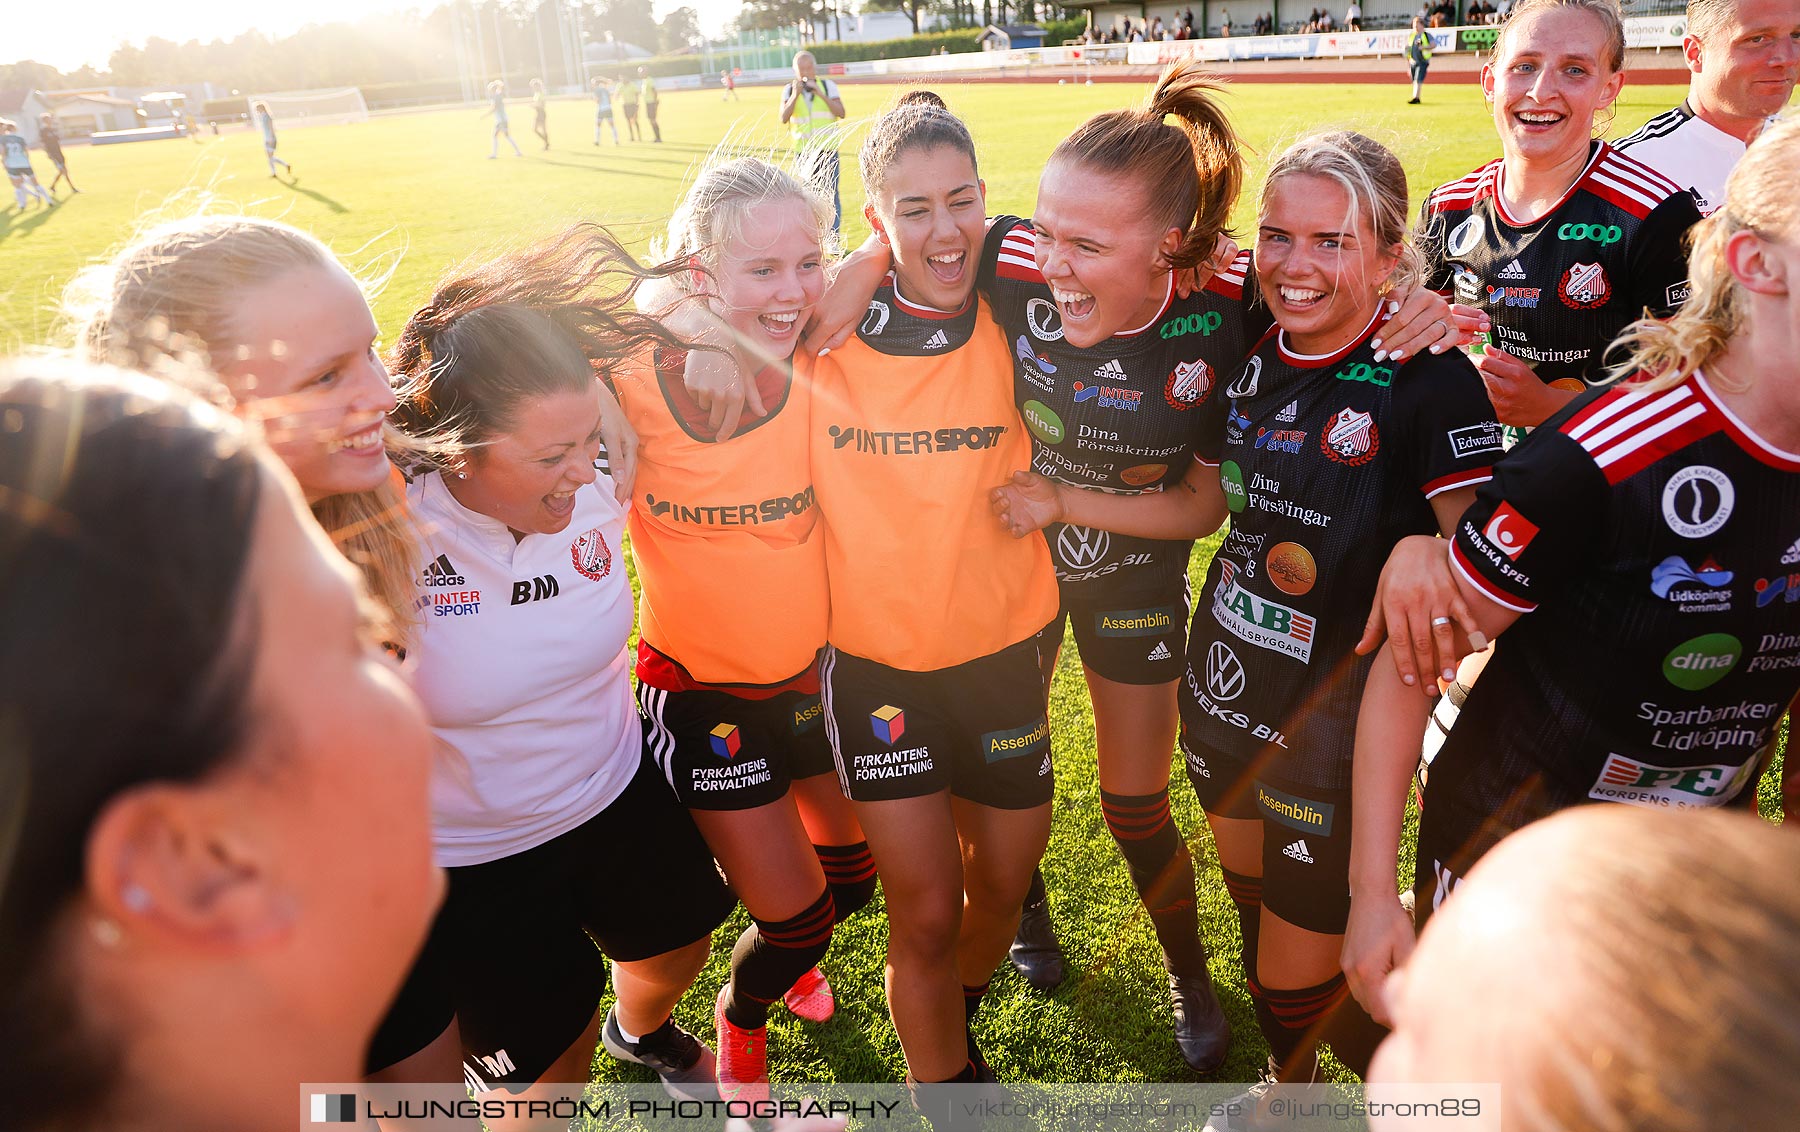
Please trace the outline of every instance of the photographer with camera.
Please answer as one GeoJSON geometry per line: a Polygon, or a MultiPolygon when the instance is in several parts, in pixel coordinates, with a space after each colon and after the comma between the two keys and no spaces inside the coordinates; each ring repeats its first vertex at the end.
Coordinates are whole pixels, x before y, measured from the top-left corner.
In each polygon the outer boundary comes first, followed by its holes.
{"type": "Polygon", "coordinates": [[[817,77],[815,57],[804,50],[794,56],[795,80],[783,86],[781,122],[790,126],[800,160],[798,168],[823,190],[828,187],[833,203],[833,232],[839,229],[842,213],[839,187],[838,122],[845,118],[846,112],[835,82],[817,77]]]}

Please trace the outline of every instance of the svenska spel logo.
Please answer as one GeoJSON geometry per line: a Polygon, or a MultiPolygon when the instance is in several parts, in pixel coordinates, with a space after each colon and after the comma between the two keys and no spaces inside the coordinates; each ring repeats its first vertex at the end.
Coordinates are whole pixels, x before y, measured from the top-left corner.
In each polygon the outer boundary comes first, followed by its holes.
{"type": "Polygon", "coordinates": [[[897,742],[905,732],[904,711],[892,705],[885,705],[871,713],[870,720],[874,735],[884,743],[891,745],[897,742]]]}
{"type": "Polygon", "coordinates": [[[310,1123],[353,1123],[357,1122],[356,1109],[356,1096],[352,1094],[310,1094],[310,1123]]]}

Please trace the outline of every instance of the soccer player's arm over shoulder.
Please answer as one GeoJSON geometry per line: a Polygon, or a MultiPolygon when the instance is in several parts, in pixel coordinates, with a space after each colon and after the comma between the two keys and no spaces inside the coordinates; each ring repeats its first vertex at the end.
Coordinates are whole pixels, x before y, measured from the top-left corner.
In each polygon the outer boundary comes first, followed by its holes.
{"type": "Polygon", "coordinates": [[[1563,431],[1563,425],[1604,393],[1597,391],[1582,395],[1535,430],[1494,466],[1492,478],[1477,490],[1475,500],[1458,523],[1450,539],[1453,571],[1477,616],[1491,636],[1571,582],[1585,575],[1597,563],[1608,524],[1611,491],[1604,474],[1586,449],[1563,431]]]}
{"type": "Polygon", "coordinates": [[[1028,227],[1029,222],[1017,216],[1001,215],[990,218],[982,251],[977,278],[977,286],[982,292],[991,294],[999,281],[999,268],[1004,240],[1009,233],[1021,227],[1028,227]]]}
{"type": "Polygon", "coordinates": [[[1681,191],[1671,195],[1652,211],[1635,234],[1630,253],[1630,277],[1627,281],[1634,307],[1646,309],[1655,317],[1664,318],[1674,313],[1686,299],[1688,288],[1687,248],[1685,238],[1690,228],[1702,218],[1691,193],[1681,191]]]}
{"type": "Polygon", "coordinates": [[[1461,350],[1451,350],[1441,355],[1421,354],[1402,364],[1393,381],[1393,414],[1399,435],[1393,437],[1410,482],[1431,502],[1443,529],[1448,532],[1477,485],[1487,482],[1503,452],[1502,432],[1480,374],[1461,350]]]}

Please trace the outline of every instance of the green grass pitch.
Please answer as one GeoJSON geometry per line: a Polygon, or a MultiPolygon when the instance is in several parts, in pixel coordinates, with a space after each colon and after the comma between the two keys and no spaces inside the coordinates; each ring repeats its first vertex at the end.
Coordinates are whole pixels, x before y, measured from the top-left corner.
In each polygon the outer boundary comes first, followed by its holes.
{"type": "MultiPolygon", "coordinates": [[[[0,212],[0,353],[59,340],[56,299],[73,272],[122,243],[148,215],[181,216],[210,199],[213,208],[281,218],[317,233],[358,269],[393,269],[374,306],[384,335],[392,336],[446,266],[486,250],[536,239],[575,219],[604,221],[642,252],[662,226],[697,164],[726,137],[737,146],[782,145],[774,89],[743,89],[742,101],[724,102],[716,91],[666,93],[661,107],[665,144],[594,145],[591,102],[564,99],[550,105],[551,150],[539,150],[526,105],[515,106],[511,123],[525,156],[488,160],[489,124],[475,108],[381,117],[359,125],[281,129],[281,152],[299,171],[296,185],[268,178],[258,136],[248,132],[102,148],[70,147],[69,162],[83,193],[53,210],[0,212]]],[[[1168,1005],[1154,936],[1099,815],[1091,717],[1072,647],[1065,649],[1050,702],[1058,773],[1053,840],[1046,867],[1058,924],[1070,961],[1070,979],[1051,996],[1037,995],[1003,964],[978,1026],[979,1038],[1002,1078],[1066,1081],[1178,1081],[1191,1079],[1170,1038],[1168,1005]]],[[[1354,126],[1393,146],[1408,168],[1415,205],[1430,187],[1468,171],[1499,151],[1475,86],[1429,84],[1423,107],[1408,107],[1399,70],[1390,85],[1246,85],[1231,89],[1226,104],[1254,153],[1252,185],[1284,143],[1315,127],[1354,126]]],[[[838,993],[839,1014],[819,1028],[777,1011],[771,1022],[771,1071],[776,1080],[895,1081],[903,1072],[903,1057],[881,996],[886,923],[878,904],[841,927],[825,965],[838,993]]],[[[991,211],[1029,214],[1043,162],[1060,137],[1093,112],[1137,102],[1146,88],[1134,85],[942,85],[937,87],[975,132],[991,211]]],[[[1237,928],[1200,813],[1177,763],[1173,794],[1200,873],[1199,909],[1218,984],[1238,1040],[1220,1079],[1248,1080],[1266,1057],[1237,961],[1237,928]]],[[[714,960],[677,1014],[692,1031],[710,1037],[712,1005],[733,939],[745,922],[741,913],[716,935],[714,960]]],[[[1683,97],[1680,88],[1626,86],[1611,135],[1620,136],[1683,97]]],[[[843,91],[853,122],[866,121],[891,102],[899,88],[854,84],[843,91]]],[[[860,184],[845,162],[845,237],[854,242],[865,235],[860,184]]],[[[601,1056],[596,1074],[606,1079],[640,1078],[601,1056]]],[[[1197,549],[1193,569],[1197,586],[1216,539],[1197,549]]],[[[1248,193],[1235,212],[1241,235],[1254,213],[1248,193]]]]}

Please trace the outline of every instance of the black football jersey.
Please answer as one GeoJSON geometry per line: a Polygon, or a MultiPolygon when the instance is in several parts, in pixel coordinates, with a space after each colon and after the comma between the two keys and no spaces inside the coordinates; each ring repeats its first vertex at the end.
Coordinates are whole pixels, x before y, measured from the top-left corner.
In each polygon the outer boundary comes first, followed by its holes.
{"type": "Polygon", "coordinates": [[[1189,740],[1233,755],[1295,785],[1331,789],[1348,788],[1356,720],[1370,660],[1354,654],[1383,564],[1400,537],[1438,532],[1431,496],[1484,482],[1502,450],[1500,429],[1478,373],[1460,350],[1379,364],[1369,343],[1379,322],[1372,322],[1355,343],[1328,357],[1294,355],[1279,332],[1269,334],[1222,393],[1228,411],[1220,478],[1232,516],[1230,531],[1212,563],[1190,632],[1183,694],[1201,710],[1187,712],[1189,740]]]}
{"type": "Polygon", "coordinates": [[[1589,163],[1562,201],[1534,223],[1519,223],[1509,215],[1499,195],[1504,163],[1498,159],[1430,193],[1423,207],[1419,243],[1427,264],[1427,283],[1453,302],[1484,309],[1493,321],[1492,345],[1529,363],[1544,382],[1571,389],[1602,381],[1606,349],[1624,326],[1648,312],[1661,317],[1673,312],[1687,296],[1687,270],[1682,235],[1701,217],[1692,196],[1669,179],[1602,142],[1595,142],[1589,163]]]}
{"type": "Polygon", "coordinates": [[[1778,451],[1753,434],[1698,375],[1660,394],[1615,387],[1586,394],[1538,429],[1502,462],[1458,526],[1452,545],[1453,568],[1490,599],[1526,614],[1505,633],[1430,770],[1425,811],[1437,847],[1454,846],[1445,860],[1458,877],[1498,834],[1568,805],[1607,801],[1670,809],[1724,805],[1749,790],[1771,754],[1774,729],[1800,685],[1800,455],[1778,451]]]}
{"type": "MultiPolygon", "coordinates": [[[[1041,475],[1079,487],[1122,493],[1158,490],[1181,481],[1196,453],[1215,452],[1222,424],[1217,404],[1220,375],[1233,372],[1270,321],[1266,308],[1254,303],[1248,250],[1186,300],[1176,296],[1171,275],[1168,298],[1158,315],[1141,327],[1082,350],[1064,342],[1059,312],[1035,259],[1035,231],[1028,220],[1002,216],[993,222],[984,251],[980,282],[1013,349],[1016,402],[1033,442],[1033,467],[1041,475]]],[[[1191,544],[1096,533],[1057,524],[1046,530],[1059,580],[1066,585],[1105,581],[1109,592],[1162,589],[1186,571],[1191,544]]]]}

